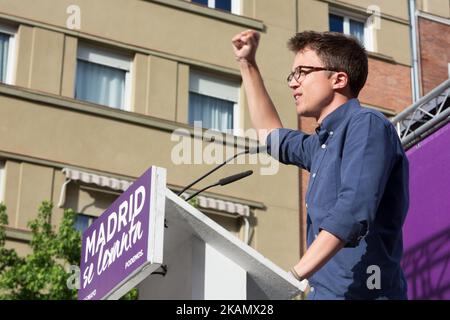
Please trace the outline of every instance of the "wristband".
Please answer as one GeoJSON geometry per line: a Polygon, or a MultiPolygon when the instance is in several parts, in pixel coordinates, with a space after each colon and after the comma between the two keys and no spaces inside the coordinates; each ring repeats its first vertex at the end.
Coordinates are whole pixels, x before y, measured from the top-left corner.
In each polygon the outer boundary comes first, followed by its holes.
{"type": "Polygon", "coordinates": [[[293,266],[290,270],[290,271],[293,275],[298,281],[302,281],[303,279],[299,276],[294,267],[293,266]]]}

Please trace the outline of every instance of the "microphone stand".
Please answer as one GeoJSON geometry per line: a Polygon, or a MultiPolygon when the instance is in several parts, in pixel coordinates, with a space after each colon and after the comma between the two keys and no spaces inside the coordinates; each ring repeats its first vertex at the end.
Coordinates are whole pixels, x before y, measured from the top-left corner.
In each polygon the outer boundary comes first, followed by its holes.
{"type": "Polygon", "coordinates": [[[226,164],[240,155],[248,153],[254,153],[258,152],[258,148],[250,148],[235,154],[224,162],[206,173],[190,184],[177,193],[178,196],[180,196],[187,190],[195,184],[203,179],[210,174],[214,172],[226,164]]]}
{"type": "Polygon", "coordinates": [[[241,179],[253,174],[253,170],[248,170],[244,172],[243,172],[230,176],[221,179],[217,182],[206,187],[194,193],[188,197],[185,201],[188,201],[200,193],[212,187],[220,185],[223,186],[241,179]]]}

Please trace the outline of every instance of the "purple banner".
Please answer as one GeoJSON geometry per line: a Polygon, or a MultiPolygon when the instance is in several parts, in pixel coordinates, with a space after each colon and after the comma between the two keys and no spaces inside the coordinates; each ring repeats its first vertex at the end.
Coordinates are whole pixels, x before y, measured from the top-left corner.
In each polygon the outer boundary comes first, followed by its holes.
{"type": "Polygon", "coordinates": [[[80,289],[78,293],[78,299],[91,300],[96,300],[104,298],[115,288],[134,272],[148,263],[148,246],[150,219],[151,180],[153,167],[151,167],[124,192],[83,234],[81,262],[80,289]]]}
{"type": "Polygon", "coordinates": [[[408,299],[450,299],[450,153],[450,124],[448,124],[431,135],[407,151],[407,155],[410,163],[410,206],[403,230],[404,252],[402,263],[408,283],[408,299]]]}

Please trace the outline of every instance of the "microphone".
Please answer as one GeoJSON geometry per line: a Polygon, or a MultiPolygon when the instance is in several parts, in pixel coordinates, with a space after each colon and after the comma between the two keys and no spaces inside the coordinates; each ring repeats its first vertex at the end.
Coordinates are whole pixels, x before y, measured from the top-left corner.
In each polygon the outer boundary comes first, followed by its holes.
{"type": "Polygon", "coordinates": [[[202,180],[220,168],[240,155],[249,153],[250,154],[256,154],[262,152],[267,152],[267,146],[263,146],[259,145],[258,146],[252,147],[240,152],[225,160],[225,161],[206,173],[196,180],[184,188],[179,192],[178,191],[177,195],[180,196],[187,190],[195,184],[202,180]]]}
{"type": "Polygon", "coordinates": [[[251,175],[253,172],[252,170],[248,170],[243,172],[226,177],[221,179],[217,182],[206,187],[196,192],[184,200],[188,201],[200,193],[210,188],[218,185],[223,186],[239,180],[251,175]]]}
{"type": "Polygon", "coordinates": [[[223,186],[241,179],[253,174],[253,172],[252,170],[248,170],[237,174],[220,179],[218,182],[219,185],[223,186]]]}

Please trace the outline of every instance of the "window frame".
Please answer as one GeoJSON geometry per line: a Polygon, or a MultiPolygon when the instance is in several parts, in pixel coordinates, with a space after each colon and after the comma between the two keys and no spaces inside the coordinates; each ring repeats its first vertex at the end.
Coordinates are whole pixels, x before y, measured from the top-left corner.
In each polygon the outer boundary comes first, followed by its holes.
{"type": "Polygon", "coordinates": [[[364,41],[363,45],[367,51],[375,52],[374,43],[374,31],[368,16],[364,14],[360,14],[336,8],[330,8],[328,17],[329,19],[329,15],[335,15],[343,18],[343,34],[347,35],[351,35],[350,32],[350,20],[358,22],[363,23],[364,27],[364,41]]]}
{"type": "MultiPolygon", "coordinates": [[[[241,7],[241,0],[231,0],[231,11],[229,11],[232,14],[239,15],[241,15],[242,12],[241,7]]],[[[215,2],[216,4],[216,0],[208,0],[208,4],[207,5],[209,8],[216,9],[215,2]]],[[[228,12],[228,11],[224,10],[221,11],[223,11],[228,12]]],[[[193,3],[195,3],[194,1],[193,3]]],[[[220,10],[222,9],[218,9],[220,10]]],[[[191,1],[192,3],[192,0],[191,1]]]]}
{"type": "MultiPolygon", "coordinates": [[[[132,97],[133,57],[129,55],[119,52],[113,49],[105,48],[88,43],[81,42],[83,43],[78,43],[76,61],[81,60],[91,63],[98,64],[116,69],[125,70],[125,79],[124,98],[123,105],[120,109],[108,106],[105,106],[114,109],[128,111],[132,111],[131,105],[132,97]]],[[[76,91],[76,79],[75,82],[75,86],[74,95],[76,91]]],[[[77,73],[77,67],[75,69],[77,73]]]]}
{"type": "Polygon", "coordinates": [[[14,84],[15,80],[16,72],[15,68],[16,62],[16,44],[17,28],[1,23],[0,24],[0,32],[6,34],[10,35],[8,46],[8,62],[6,72],[6,79],[3,83],[11,85],[14,84]]]}
{"type": "Polygon", "coordinates": [[[190,69],[189,74],[189,84],[188,91],[202,95],[225,100],[233,102],[233,135],[237,136],[241,130],[240,129],[240,83],[234,81],[226,77],[196,69],[190,69]]]}

